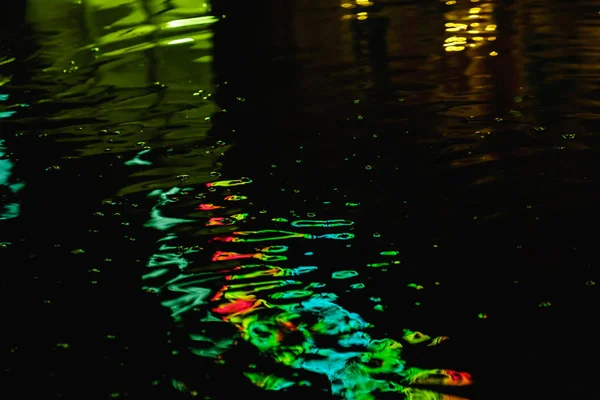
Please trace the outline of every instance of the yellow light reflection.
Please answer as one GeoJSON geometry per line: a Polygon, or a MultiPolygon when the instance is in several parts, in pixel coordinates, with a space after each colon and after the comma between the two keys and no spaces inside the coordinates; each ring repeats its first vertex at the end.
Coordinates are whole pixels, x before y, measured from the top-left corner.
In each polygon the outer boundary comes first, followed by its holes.
{"type": "Polygon", "coordinates": [[[445,26],[447,27],[446,31],[451,32],[456,32],[460,30],[463,30],[467,28],[467,26],[466,24],[454,23],[446,23],[445,26]]]}
{"type": "MultiPolygon", "coordinates": [[[[487,43],[496,40],[496,37],[488,37],[488,34],[493,34],[496,28],[493,18],[493,11],[494,5],[492,1],[481,2],[478,0],[471,0],[472,3],[477,3],[479,4],[468,5],[445,15],[446,19],[444,26],[448,36],[453,35],[446,39],[443,45],[445,51],[452,52],[462,51],[469,48],[475,49],[481,47],[485,47],[487,43]]],[[[461,4],[460,2],[454,1],[451,3],[461,4]]]]}
{"type": "Polygon", "coordinates": [[[452,5],[456,4],[456,1],[454,0],[450,0],[445,3],[447,5],[452,5]]]}
{"type": "Polygon", "coordinates": [[[466,48],[463,46],[449,46],[444,49],[448,52],[455,52],[464,50],[466,48]]]}
{"type": "Polygon", "coordinates": [[[486,40],[491,41],[495,41],[496,39],[496,37],[490,37],[486,40]]]}
{"type": "Polygon", "coordinates": [[[461,37],[453,36],[446,39],[445,42],[448,43],[452,44],[460,42],[461,43],[466,43],[467,39],[466,37],[461,37]]]}
{"type": "Polygon", "coordinates": [[[490,54],[490,56],[496,56],[499,54],[495,51],[492,51],[490,54]]]}

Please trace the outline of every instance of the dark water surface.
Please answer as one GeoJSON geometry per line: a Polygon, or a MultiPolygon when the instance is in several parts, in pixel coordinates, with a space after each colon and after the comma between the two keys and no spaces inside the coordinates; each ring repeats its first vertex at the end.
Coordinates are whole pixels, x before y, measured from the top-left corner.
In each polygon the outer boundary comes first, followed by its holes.
{"type": "Polygon", "coordinates": [[[598,358],[598,202],[600,198],[600,0],[469,0],[306,1],[84,0],[28,0],[3,10],[0,43],[0,259],[3,277],[3,373],[7,398],[129,399],[330,398],[363,399],[600,399],[595,363],[598,358]]]}

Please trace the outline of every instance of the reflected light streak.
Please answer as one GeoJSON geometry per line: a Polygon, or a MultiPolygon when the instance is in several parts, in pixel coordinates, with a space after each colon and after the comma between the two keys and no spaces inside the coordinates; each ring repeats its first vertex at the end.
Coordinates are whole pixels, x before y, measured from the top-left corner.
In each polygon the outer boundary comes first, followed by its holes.
{"type": "Polygon", "coordinates": [[[192,38],[181,38],[183,39],[178,39],[167,42],[167,45],[172,45],[184,43],[194,42],[194,39],[192,38]]]}
{"type": "Polygon", "coordinates": [[[184,27],[199,25],[205,25],[214,23],[218,21],[218,18],[211,16],[204,16],[202,17],[190,18],[170,21],[164,25],[164,28],[169,29],[184,27]]]}

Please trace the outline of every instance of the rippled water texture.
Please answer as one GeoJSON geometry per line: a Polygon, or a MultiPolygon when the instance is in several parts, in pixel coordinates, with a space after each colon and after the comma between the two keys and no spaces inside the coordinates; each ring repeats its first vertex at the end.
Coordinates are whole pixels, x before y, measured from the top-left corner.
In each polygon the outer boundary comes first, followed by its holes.
{"type": "Polygon", "coordinates": [[[443,400],[464,399],[551,399],[600,398],[592,365],[597,356],[597,206],[600,190],[598,141],[600,0],[495,0],[327,0],[243,2],[218,0],[27,0],[4,12],[0,43],[0,261],[4,271],[5,339],[3,370],[14,400],[39,395],[45,398],[151,399],[306,398],[443,400]]]}

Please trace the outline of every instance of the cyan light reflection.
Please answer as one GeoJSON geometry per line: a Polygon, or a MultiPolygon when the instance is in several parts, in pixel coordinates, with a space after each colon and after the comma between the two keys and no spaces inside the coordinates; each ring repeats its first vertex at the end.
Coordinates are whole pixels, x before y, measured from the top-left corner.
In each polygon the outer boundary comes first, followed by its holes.
{"type": "Polygon", "coordinates": [[[17,113],[15,112],[17,111],[3,111],[5,112],[0,112],[0,118],[8,118],[17,113]]]}
{"type": "Polygon", "coordinates": [[[16,194],[26,185],[22,182],[17,182],[11,183],[12,170],[15,164],[7,156],[5,144],[5,140],[0,140],[0,185],[5,186],[9,189],[9,193],[3,194],[0,198],[1,201],[0,206],[0,220],[5,220],[15,218],[20,215],[20,203],[17,201],[10,198],[16,194]]]}

